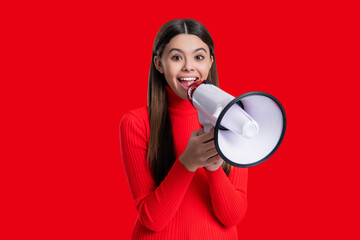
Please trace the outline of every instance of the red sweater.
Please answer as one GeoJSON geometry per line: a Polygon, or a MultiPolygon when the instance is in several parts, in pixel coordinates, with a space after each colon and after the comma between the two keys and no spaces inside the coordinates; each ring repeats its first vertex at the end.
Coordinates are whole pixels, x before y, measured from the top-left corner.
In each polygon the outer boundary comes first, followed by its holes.
{"type": "Polygon", "coordinates": [[[194,173],[187,170],[178,160],[179,156],[183,153],[192,132],[200,128],[196,109],[187,101],[183,100],[167,87],[169,109],[171,120],[176,155],[177,159],[167,175],[157,188],[146,160],[149,138],[149,121],[147,108],[145,107],[131,111],[125,114],[120,124],[120,133],[122,157],[128,181],[136,208],[139,214],[132,235],[132,239],[217,239],[239,239],[236,226],[244,216],[247,208],[247,169],[234,167],[228,178],[221,167],[212,173],[203,168],[197,169],[194,173]]]}

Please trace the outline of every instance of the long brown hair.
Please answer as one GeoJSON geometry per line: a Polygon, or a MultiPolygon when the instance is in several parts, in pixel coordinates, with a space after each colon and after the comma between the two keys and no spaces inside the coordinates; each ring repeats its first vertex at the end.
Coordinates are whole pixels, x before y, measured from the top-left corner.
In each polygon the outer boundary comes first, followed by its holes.
{"type": "MultiPolygon", "coordinates": [[[[161,58],[163,50],[173,37],[179,34],[192,34],[198,36],[203,42],[207,44],[210,50],[210,54],[213,58],[212,66],[209,71],[208,78],[214,85],[219,86],[218,81],[215,55],[214,50],[214,43],[208,31],[202,23],[192,19],[174,19],[164,24],[159,30],[155,38],[153,46],[153,50],[149,75],[148,92],[148,106],[150,122],[150,135],[148,153],[148,161],[156,184],[158,187],[167,174],[176,160],[170,117],[168,109],[168,105],[166,89],[167,84],[164,75],[157,70],[154,63],[154,57],[157,56],[161,58]]],[[[228,175],[231,169],[230,165],[224,162],[222,166],[224,171],[228,175]]]]}

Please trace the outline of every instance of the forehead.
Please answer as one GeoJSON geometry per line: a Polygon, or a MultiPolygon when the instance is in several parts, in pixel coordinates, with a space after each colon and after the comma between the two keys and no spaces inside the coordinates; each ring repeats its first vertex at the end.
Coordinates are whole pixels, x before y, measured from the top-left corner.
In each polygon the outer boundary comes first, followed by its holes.
{"type": "Polygon", "coordinates": [[[187,52],[192,52],[196,49],[200,48],[204,48],[209,53],[209,49],[206,43],[201,40],[198,36],[190,34],[179,34],[172,38],[168,44],[166,46],[164,50],[167,52],[173,48],[181,49],[182,51],[187,52]]]}

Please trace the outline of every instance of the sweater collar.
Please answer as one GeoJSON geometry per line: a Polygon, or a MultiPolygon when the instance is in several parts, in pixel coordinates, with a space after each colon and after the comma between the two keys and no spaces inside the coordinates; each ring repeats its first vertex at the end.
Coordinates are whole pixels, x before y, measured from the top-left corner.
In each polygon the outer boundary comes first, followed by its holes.
{"type": "Polygon", "coordinates": [[[192,111],[196,112],[196,110],[192,105],[189,100],[184,100],[178,96],[176,94],[169,86],[166,86],[166,88],[168,99],[168,107],[170,108],[186,110],[192,111]]]}

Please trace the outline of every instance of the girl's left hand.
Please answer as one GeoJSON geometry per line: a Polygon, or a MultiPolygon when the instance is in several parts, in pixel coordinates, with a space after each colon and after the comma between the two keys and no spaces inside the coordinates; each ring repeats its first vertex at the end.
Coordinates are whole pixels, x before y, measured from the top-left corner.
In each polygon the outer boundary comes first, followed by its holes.
{"type": "Polygon", "coordinates": [[[207,170],[210,171],[216,171],[223,163],[224,162],[222,158],[218,155],[215,155],[217,156],[213,156],[215,157],[219,159],[220,160],[214,161],[216,162],[211,163],[211,165],[203,167],[207,170]]]}

